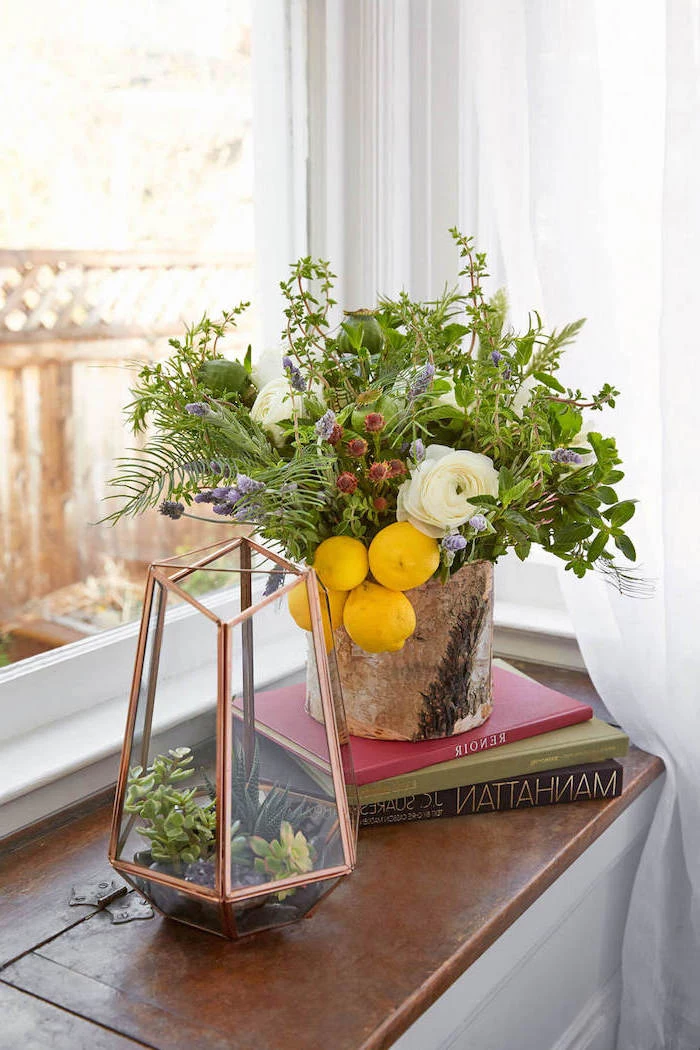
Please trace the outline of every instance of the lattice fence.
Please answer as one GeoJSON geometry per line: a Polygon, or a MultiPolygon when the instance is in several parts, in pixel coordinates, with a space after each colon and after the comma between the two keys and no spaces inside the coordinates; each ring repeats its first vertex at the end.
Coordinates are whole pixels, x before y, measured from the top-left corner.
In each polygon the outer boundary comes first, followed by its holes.
{"type": "MultiPolygon", "coordinates": [[[[216,258],[114,253],[0,251],[0,624],[34,600],[94,575],[102,575],[106,558],[131,568],[138,575],[140,564],[172,552],[177,545],[192,547],[213,541],[212,527],[193,521],[172,522],[155,513],[111,527],[93,524],[111,510],[102,501],[116,460],[135,440],[124,428],[122,409],[128,401],[133,372],[124,366],[129,362],[159,359],[169,351],[165,336],[177,333],[207,310],[213,317],[240,301],[253,299],[253,260],[246,256],[216,258]]],[[[253,314],[247,311],[226,348],[239,354],[253,337],[253,314]]]]}
{"type": "Polygon", "coordinates": [[[215,316],[242,299],[251,300],[253,264],[251,256],[191,257],[180,255],[1,250],[0,255],[0,344],[36,342],[149,337],[173,334],[206,311],[215,316]]]}

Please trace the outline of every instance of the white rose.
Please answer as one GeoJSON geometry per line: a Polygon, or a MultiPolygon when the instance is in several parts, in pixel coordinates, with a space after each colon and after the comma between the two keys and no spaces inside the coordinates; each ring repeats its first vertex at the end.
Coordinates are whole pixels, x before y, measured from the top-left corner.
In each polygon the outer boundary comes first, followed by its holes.
{"type": "Polygon", "coordinates": [[[280,421],[291,419],[294,410],[301,413],[303,406],[302,397],[298,394],[292,395],[289,381],[286,377],[282,376],[266,383],[260,390],[250,411],[251,418],[262,425],[276,446],[283,444],[285,435],[281,427],[277,425],[280,421]]]}
{"type": "Polygon", "coordinates": [[[410,522],[416,529],[433,538],[439,538],[463,524],[478,511],[469,501],[470,497],[481,495],[498,496],[498,474],[491,459],[485,455],[464,450],[456,450],[440,445],[427,446],[424,460],[412,471],[411,477],[399,488],[397,502],[397,520],[410,522]]]}

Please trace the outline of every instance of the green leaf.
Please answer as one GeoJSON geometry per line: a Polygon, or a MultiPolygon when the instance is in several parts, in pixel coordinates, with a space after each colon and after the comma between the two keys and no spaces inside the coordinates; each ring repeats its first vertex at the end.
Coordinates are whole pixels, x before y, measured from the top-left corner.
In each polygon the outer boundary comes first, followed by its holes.
{"type": "Polygon", "coordinates": [[[517,366],[522,367],[526,366],[529,362],[531,358],[534,344],[534,332],[525,336],[520,339],[516,340],[517,349],[513,357],[513,361],[517,366]]]}
{"type": "Polygon", "coordinates": [[[606,545],[609,533],[601,529],[597,534],[591,543],[588,549],[587,555],[590,562],[596,561],[602,553],[606,545]]]}
{"type": "Polygon", "coordinates": [[[566,388],[556,379],[552,376],[545,373],[537,371],[532,373],[534,378],[539,382],[549,388],[561,393],[566,393],[566,388]]]}
{"type": "Polygon", "coordinates": [[[450,345],[453,343],[457,342],[465,336],[469,334],[470,330],[468,327],[458,323],[453,323],[446,325],[442,332],[442,334],[446,341],[446,345],[450,345]]]}
{"type": "Polygon", "coordinates": [[[499,497],[502,501],[506,496],[506,495],[516,484],[514,476],[508,467],[502,467],[499,472],[499,497]]]}
{"type": "Polygon", "coordinates": [[[594,530],[592,526],[588,524],[576,524],[566,526],[555,533],[554,539],[554,543],[557,547],[561,546],[570,547],[579,542],[588,538],[594,530]]]}
{"type": "Polygon", "coordinates": [[[637,557],[635,548],[631,540],[624,534],[620,534],[614,537],[615,546],[619,549],[628,560],[635,561],[637,557]]]}
{"type": "Polygon", "coordinates": [[[601,485],[596,488],[595,493],[602,502],[609,505],[617,503],[617,495],[611,487],[606,485],[601,485]]]}
{"type": "Polygon", "coordinates": [[[517,556],[521,561],[525,561],[529,555],[531,547],[531,544],[529,540],[523,541],[515,544],[514,549],[517,556]]]}
{"type": "Polygon", "coordinates": [[[621,527],[632,518],[635,512],[635,501],[629,500],[617,504],[604,512],[604,516],[609,519],[612,527],[617,528],[621,527]]]}
{"type": "Polygon", "coordinates": [[[498,501],[493,497],[489,495],[481,495],[477,496],[469,496],[469,502],[475,506],[491,508],[498,506],[498,501]]]}

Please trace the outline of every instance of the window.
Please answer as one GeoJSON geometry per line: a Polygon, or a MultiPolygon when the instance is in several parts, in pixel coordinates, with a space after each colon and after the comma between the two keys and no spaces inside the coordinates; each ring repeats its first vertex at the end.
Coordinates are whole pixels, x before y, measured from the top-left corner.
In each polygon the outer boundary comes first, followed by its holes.
{"type": "Polygon", "coordinates": [[[3,123],[0,177],[9,206],[0,216],[0,494],[3,582],[0,598],[0,684],[1,834],[114,779],[99,763],[118,752],[135,646],[145,565],[153,559],[219,539],[196,521],[174,524],[154,513],[114,528],[93,524],[106,513],[101,500],[116,457],[132,442],[121,422],[130,379],[125,361],[153,359],[168,351],[167,339],[206,310],[214,314],[242,299],[253,301],[230,348],[269,344],[280,329],[277,283],[286,263],[305,249],[305,173],[299,99],[304,95],[303,60],[289,43],[300,31],[302,8],[291,2],[254,6],[244,0],[216,0],[193,21],[191,5],[179,2],[147,8],[131,1],[109,11],[83,0],[74,0],[60,13],[17,7],[8,13],[0,76],[13,106],[3,123]],[[80,770],[65,791],[56,777],[80,770]]]}

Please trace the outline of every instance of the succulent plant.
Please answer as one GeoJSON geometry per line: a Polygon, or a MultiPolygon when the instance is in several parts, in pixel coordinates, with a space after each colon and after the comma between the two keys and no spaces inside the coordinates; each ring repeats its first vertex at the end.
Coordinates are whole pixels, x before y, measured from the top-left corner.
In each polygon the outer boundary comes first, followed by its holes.
{"type": "MultiPolygon", "coordinates": [[[[304,874],[312,871],[317,852],[301,831],[294,832],[292,825],[287,821],[281,821],[279,839],[275,839],[270,842],[259,836],[251,836],[247,843],[256,855],[254,866],[256,870],[267,875],[273,880],[279,880],[295,875],[304,874]]],[[[294,887],[277,892],[277,897],[280,902],[295,892],[294,887]]]]}
{"type": "Polygon", "coordinates": [[[150,851],[154,860],[169,863],[179,869],[182,864],[208,858],[214,848],[216,835],[216,815],[214,801],[201,804],[195,800],[199,790],[195,787],[180,789],[178,784],[194,775],[191,750],[187,746],[170,750],[166,755],[158,755],[145,771],[140,765],[130,769],[124,808],[128,812],[140,816],[147,826],[137,828],[138,833],[150,841],[150,851]]]}
{"type": "Polygon", "coordinates": [[[302,822],[309,805],[304,800],[294,804],[289,797],[289,788],[272,787],[267,793],[261,792],[259,778],[260,759],[258,747],[256,743],[250,774],[246,777],[246,764],[242,747],[236,743],[234,750],[234,759],[232,769],[232,812],[243,834],[259,836],[270,842],[279,835],[282,822],[286,821],[295,826],[302,822]]]}

